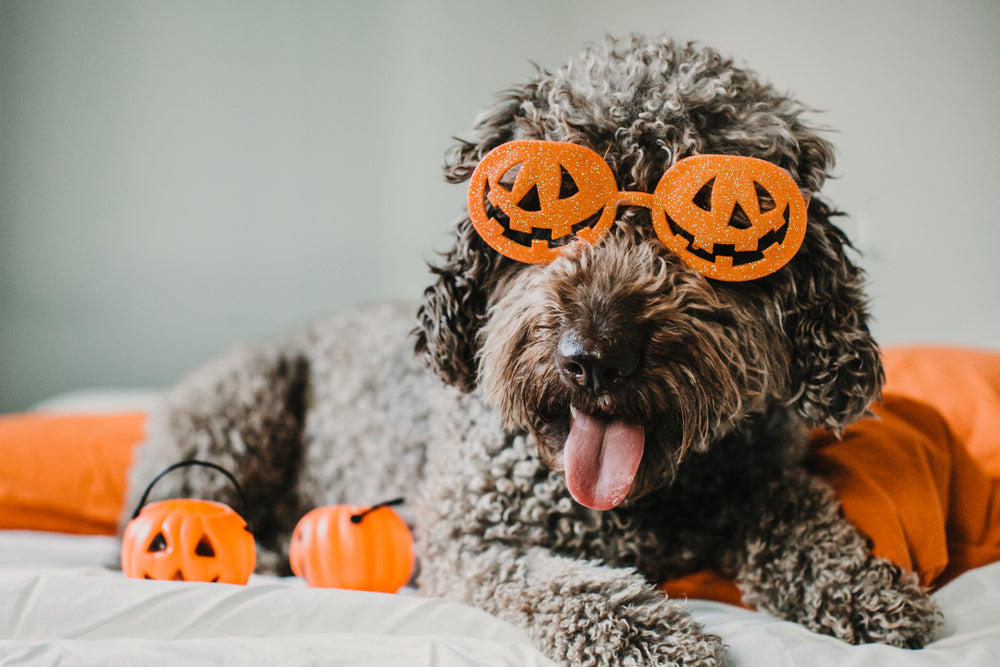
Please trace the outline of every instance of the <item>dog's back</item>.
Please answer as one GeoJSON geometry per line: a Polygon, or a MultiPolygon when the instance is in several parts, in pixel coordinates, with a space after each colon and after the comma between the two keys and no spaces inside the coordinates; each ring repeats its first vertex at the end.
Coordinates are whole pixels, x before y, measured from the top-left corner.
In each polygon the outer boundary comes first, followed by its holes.
{"type": "Polygon", "coordinates": [[[412,498],[422,471],[434,397],[445,390],[437,379],[431,376],[415,356],[410,332],[414,325],[414,308],[401,304],[368,307],[312,326],[292,343],[308,361],[310,379],[307,400],[309,406],[303,428],[304,451],[298,488],[302,498],[314,506],[337,503],[372,504],[399,496],[412,498]]]}
{"type": "MultiPolygon", "coordinates": [[[[263,549],[259,570],[288,573],[287,551],[291,528],[306,511],[324,504],[372,504],[400,496],[413,497],[422,470],[434,397],[447,390],[415,360],[411,335],[414,308],[401,304],[372,306],[315,324],[275,344],[238,347],[195,370],[170,391],[150,416],[147,438],[130,473],[128,508],[132,508],[151,479],[167,465],[186,459],[208,460],[236,473],[244,488],[247,516],[263,549]]],[[[213,471],[197,468],[174,472],[156,485],[154,498],[198,496],[238,505],[238,496],[227,480],[213,471]]],[[[408,506],[400,512],[409,519],[408,506]]]]}

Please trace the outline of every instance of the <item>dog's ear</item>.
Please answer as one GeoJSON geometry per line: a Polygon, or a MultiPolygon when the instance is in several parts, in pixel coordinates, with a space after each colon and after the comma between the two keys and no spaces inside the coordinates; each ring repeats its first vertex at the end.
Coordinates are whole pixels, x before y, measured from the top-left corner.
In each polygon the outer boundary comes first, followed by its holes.
{"type": "MultiPolygon", "coordinates": [[[[477,378],[478,333],[485,317],[489,288],[495,268],[501,261],[497,253],[482,240],[466,214],[454,226],[455,245],[443,255],[443,261],[430,267],[437,281],[425,290],[422,303],[418,311],[415,349],[424,359],[426,365],[442,379],[464,391],[469,391],[476,386],[477,378]]],[[[519,118],[524,118],[523,104],[533,89],[532,83],[509,91],[478,117],[470,140],[461,140],[446,153],[444,170],[447,182],[460,183],[469,179],[482,157],[493,148],[514,138],[519,118]]]]}
{"type": "Polygon", "coordinates": [[[476,233],[470,220],[465,218],[455,224],[456,245],[444,257],[440,264],[431,266],[431,271],[438,276],[436,282],[425,290],[417,315],[417,322],[415,350],[423,357],[425,364],[443,380],[467,392],[476,387],[477,377],[478,334],[485,316],[489,283],[495,261],[495,254],[476,233]]]}
{"type": "Polygon", "coordinates": [[[869,331],[867,306],[863,290],[863,273],[844,252],[851,245],[845,234],[829,220],[838,214],[814,197],[809,206],[809,227],[802,247],[789,266],[793,279],[786,306],[786,329],[790,342],[793,403],[806,424],[811,427],[823,426],[838,431],[865,415],[871,402],[879,397],[884,376],[879,349],[869,331]]]}

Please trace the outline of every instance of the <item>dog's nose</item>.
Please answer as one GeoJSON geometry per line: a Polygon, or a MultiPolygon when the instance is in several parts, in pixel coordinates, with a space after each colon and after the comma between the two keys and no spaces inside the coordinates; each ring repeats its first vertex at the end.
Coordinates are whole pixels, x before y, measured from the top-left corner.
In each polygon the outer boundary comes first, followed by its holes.
{"type": "Polygon", "coordinates": [[[562,334],[557,345],[556,361],[562,374],[573,387],[588,388],[594,391],[604,391],[630,376],[637,370],[639,356],[637,350],[631,345],[623,341],[597,342],[584,337],[577,331],[571,329],[562,334]]]}

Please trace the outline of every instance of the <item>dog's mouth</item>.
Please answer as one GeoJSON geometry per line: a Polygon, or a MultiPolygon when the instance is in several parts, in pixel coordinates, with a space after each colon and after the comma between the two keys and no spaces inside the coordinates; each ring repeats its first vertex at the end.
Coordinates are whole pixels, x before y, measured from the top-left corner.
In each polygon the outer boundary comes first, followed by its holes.
{"type": "Polygon", "coordinates": [[[629,420],[593,414],[573,409],[571,417],[570,430],[566,438],[563,451],[563,462],[567,488],[575,500],[585,507],[598,510],[609,510],[621,504],[631,492],[645,449],[645,429],[643,425],[629,420]]]}
{"type": "Polygon", "coordinates": [[[612,414],[594,409],[573,408],[557,417],[541,418],[537,416],[532,429],[537,440],[541,459],[551,469],[563,473],[569,493],[580,505],[597,510],[608,510],[637,499],[667,483],[674,460],[681,449],[667,447],[668,443],[679,442],[680,437],[674,420],[665,417],[649,421],[637,415],[612,414]]]}

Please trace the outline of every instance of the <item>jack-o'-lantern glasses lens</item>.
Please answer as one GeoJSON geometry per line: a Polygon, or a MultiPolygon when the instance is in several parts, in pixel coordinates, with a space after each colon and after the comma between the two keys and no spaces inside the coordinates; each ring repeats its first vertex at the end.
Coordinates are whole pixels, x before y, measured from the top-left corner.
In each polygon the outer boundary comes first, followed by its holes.
{"type": "Polygon", "coordinates": [[[807,217],[807,201],[789,173],[765,160],[741,156],[696,155],[680,160],[663,175],[653,193],[619,191],[613,171],[600,155],[585,146],[553,141],[521,140],[504,143],[486,154],[472,175],[468,191],[468,210],[475,229],[490,246],[506,257],[526,263],[543,264],[553,261],[574,239],[596,244],[610,231],[621,205],[649,208],[657,237],[691,267],[710,278],[727,281],[753,280],[776,272],[792,258],[804,240],[807,217]]]}

